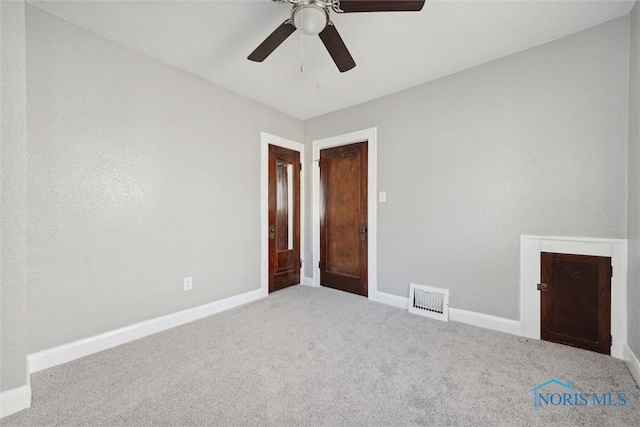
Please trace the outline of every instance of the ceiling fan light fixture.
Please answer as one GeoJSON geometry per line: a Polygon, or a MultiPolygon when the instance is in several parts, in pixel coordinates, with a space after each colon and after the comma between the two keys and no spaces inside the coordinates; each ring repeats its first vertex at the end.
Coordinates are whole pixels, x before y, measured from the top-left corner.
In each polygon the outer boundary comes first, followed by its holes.
{"type": "Polygon", "coordinates": [[[311,4],[301,4],[294,7],[292,11],[292,20],[295,27],[300,30],[306,35],[317,35],[323,31],[326,27],[328,22],[328,15],[326,9],[313,3],[311,4]]]}

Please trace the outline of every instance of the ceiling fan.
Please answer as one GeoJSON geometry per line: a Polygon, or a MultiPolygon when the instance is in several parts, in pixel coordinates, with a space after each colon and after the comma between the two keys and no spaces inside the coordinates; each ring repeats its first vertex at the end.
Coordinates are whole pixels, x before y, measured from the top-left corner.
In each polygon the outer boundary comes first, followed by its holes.
{"type": "Polygon", "coordinates": [[[344,72],[354,68],[356,64],[330,18],[330,9],[337,13],[419,11],[423,8],[425,0],[271,0],[277,3],[292,3],[291,17],[286,20],[257,47],[247,58],[252,61],[262,62],[298,28],[306,35],[318,35],[340,71],[344,72]]]}

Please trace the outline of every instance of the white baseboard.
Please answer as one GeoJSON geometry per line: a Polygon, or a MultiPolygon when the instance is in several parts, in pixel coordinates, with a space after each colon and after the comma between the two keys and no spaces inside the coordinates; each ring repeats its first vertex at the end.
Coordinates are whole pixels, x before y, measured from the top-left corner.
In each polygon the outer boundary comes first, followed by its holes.
{"type": "Polygon", "coordinates": [[[640,362],[637,356],[633,352],[628,345],[629,344],[624,344],[624,359],[633,377],[638,385],[640,386],[640,362]]]}
{"type": "Polygon", "coordinates": [[[25,409],[30,408],[32,395],[30,385],[27,385],[5,391],[0,393],[0,418],[8,416],[25,409]]]}
{"type": "Polygon", "coordinates": [[[305,277],[307,276],[303,277],[301,283],[302,285],[315,287],[314,281],[312,277],[305,277]]]}
{"type": "Polygon", "coordinates": [[[449,308],[450,320],[468,324],[519,336],[523,336],[523,330],[520,321],[513,320],[485,314],[459,309],[449,308]]]}
{"type": "Polygon", "coordinates": [[[612,335],[613,341],[610,351],[610,355],[615,358],[627,361],[625,354],[625,347],[627,347],[626,341],[626,337],[621,338],[614,335],[612,335]],[[617,343],[622,340],[625,341],[621,343],[617,343]]]}
{"type": "Polygon", "coordinates": [[[408,305],[409,297],[402,297],[382,292],[378,291],[376,295],[376,301],[380,303],[392,306],[406,310],[408,309],[408,305]]]}
{"type": "Polygon", "coordinates": [[[258,289],[211,303],[145,321],[97,335],[45,350],[28,355],[29,366],[32,373],[65,363],[104,350],[184,324],[257,300],[266,296],[262,289],[258,289]]]}
{"type": "MultiPolygon", "coordinates": [[[[449,308],[449,316],[450,320],[468,324],[511,334],[521,336],[523,335],[522,327],[520,321],[502,318],[490,315],[453,308],[449,308]]],[[[409,298],[394,295],[382,292],[378,292],[376,301],[388,305],[408,310],[409,298]]]]}

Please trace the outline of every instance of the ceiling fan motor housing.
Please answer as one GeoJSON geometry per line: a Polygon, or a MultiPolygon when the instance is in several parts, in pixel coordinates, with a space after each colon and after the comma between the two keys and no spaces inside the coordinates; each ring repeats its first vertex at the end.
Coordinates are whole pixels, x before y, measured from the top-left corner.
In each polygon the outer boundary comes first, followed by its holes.
{"type": "Polygon", "coordinates": [[[306,35],[317,35],[325,29],[329,21],[328,5],[332,2],[327,2],[320,0],[301,0],[293,6],[291,13],[291,19],[295,27],[300,30],[306,35]]]}

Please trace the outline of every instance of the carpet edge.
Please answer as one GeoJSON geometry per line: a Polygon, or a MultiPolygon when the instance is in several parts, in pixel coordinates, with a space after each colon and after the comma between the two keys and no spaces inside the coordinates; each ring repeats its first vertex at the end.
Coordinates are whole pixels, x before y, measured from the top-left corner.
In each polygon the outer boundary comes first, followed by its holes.
{"type": "Polygon", "coordinates": [[[637,356],[633,352],[627,343],[625,343],[623,348],[624,354],[624,359],[637,385],[640,386],[640,361],[637,356]]]}
{"type": "Polygon", "coordinates": [[[27,383],[26,385],[1,392],[0,395],[0,419],[28,408],[31,407],[32,395],[31,386],[27,383]]]}
{"type": "MultiPolygon", "coordinates": [[[[471,325],[519,336],[523,336],[523,329],[520,321],[460,309],[453,308],[449,308],[449,316],[450,320],[471,325]]],[[[406,310],[408,310],[409,298],[386,293],[378,291],[376,301],[377,302],[406,310]]]]}
{"type": "Polygon", "coordinates": [[[30,354],[27,356],[30,373],[38,372],[48,368],[62,364],[163,331],[233,308],[249,303],[267,296],[262,289],[258,289],[206,304],[144,321],[72,342],[30,354]]]}

